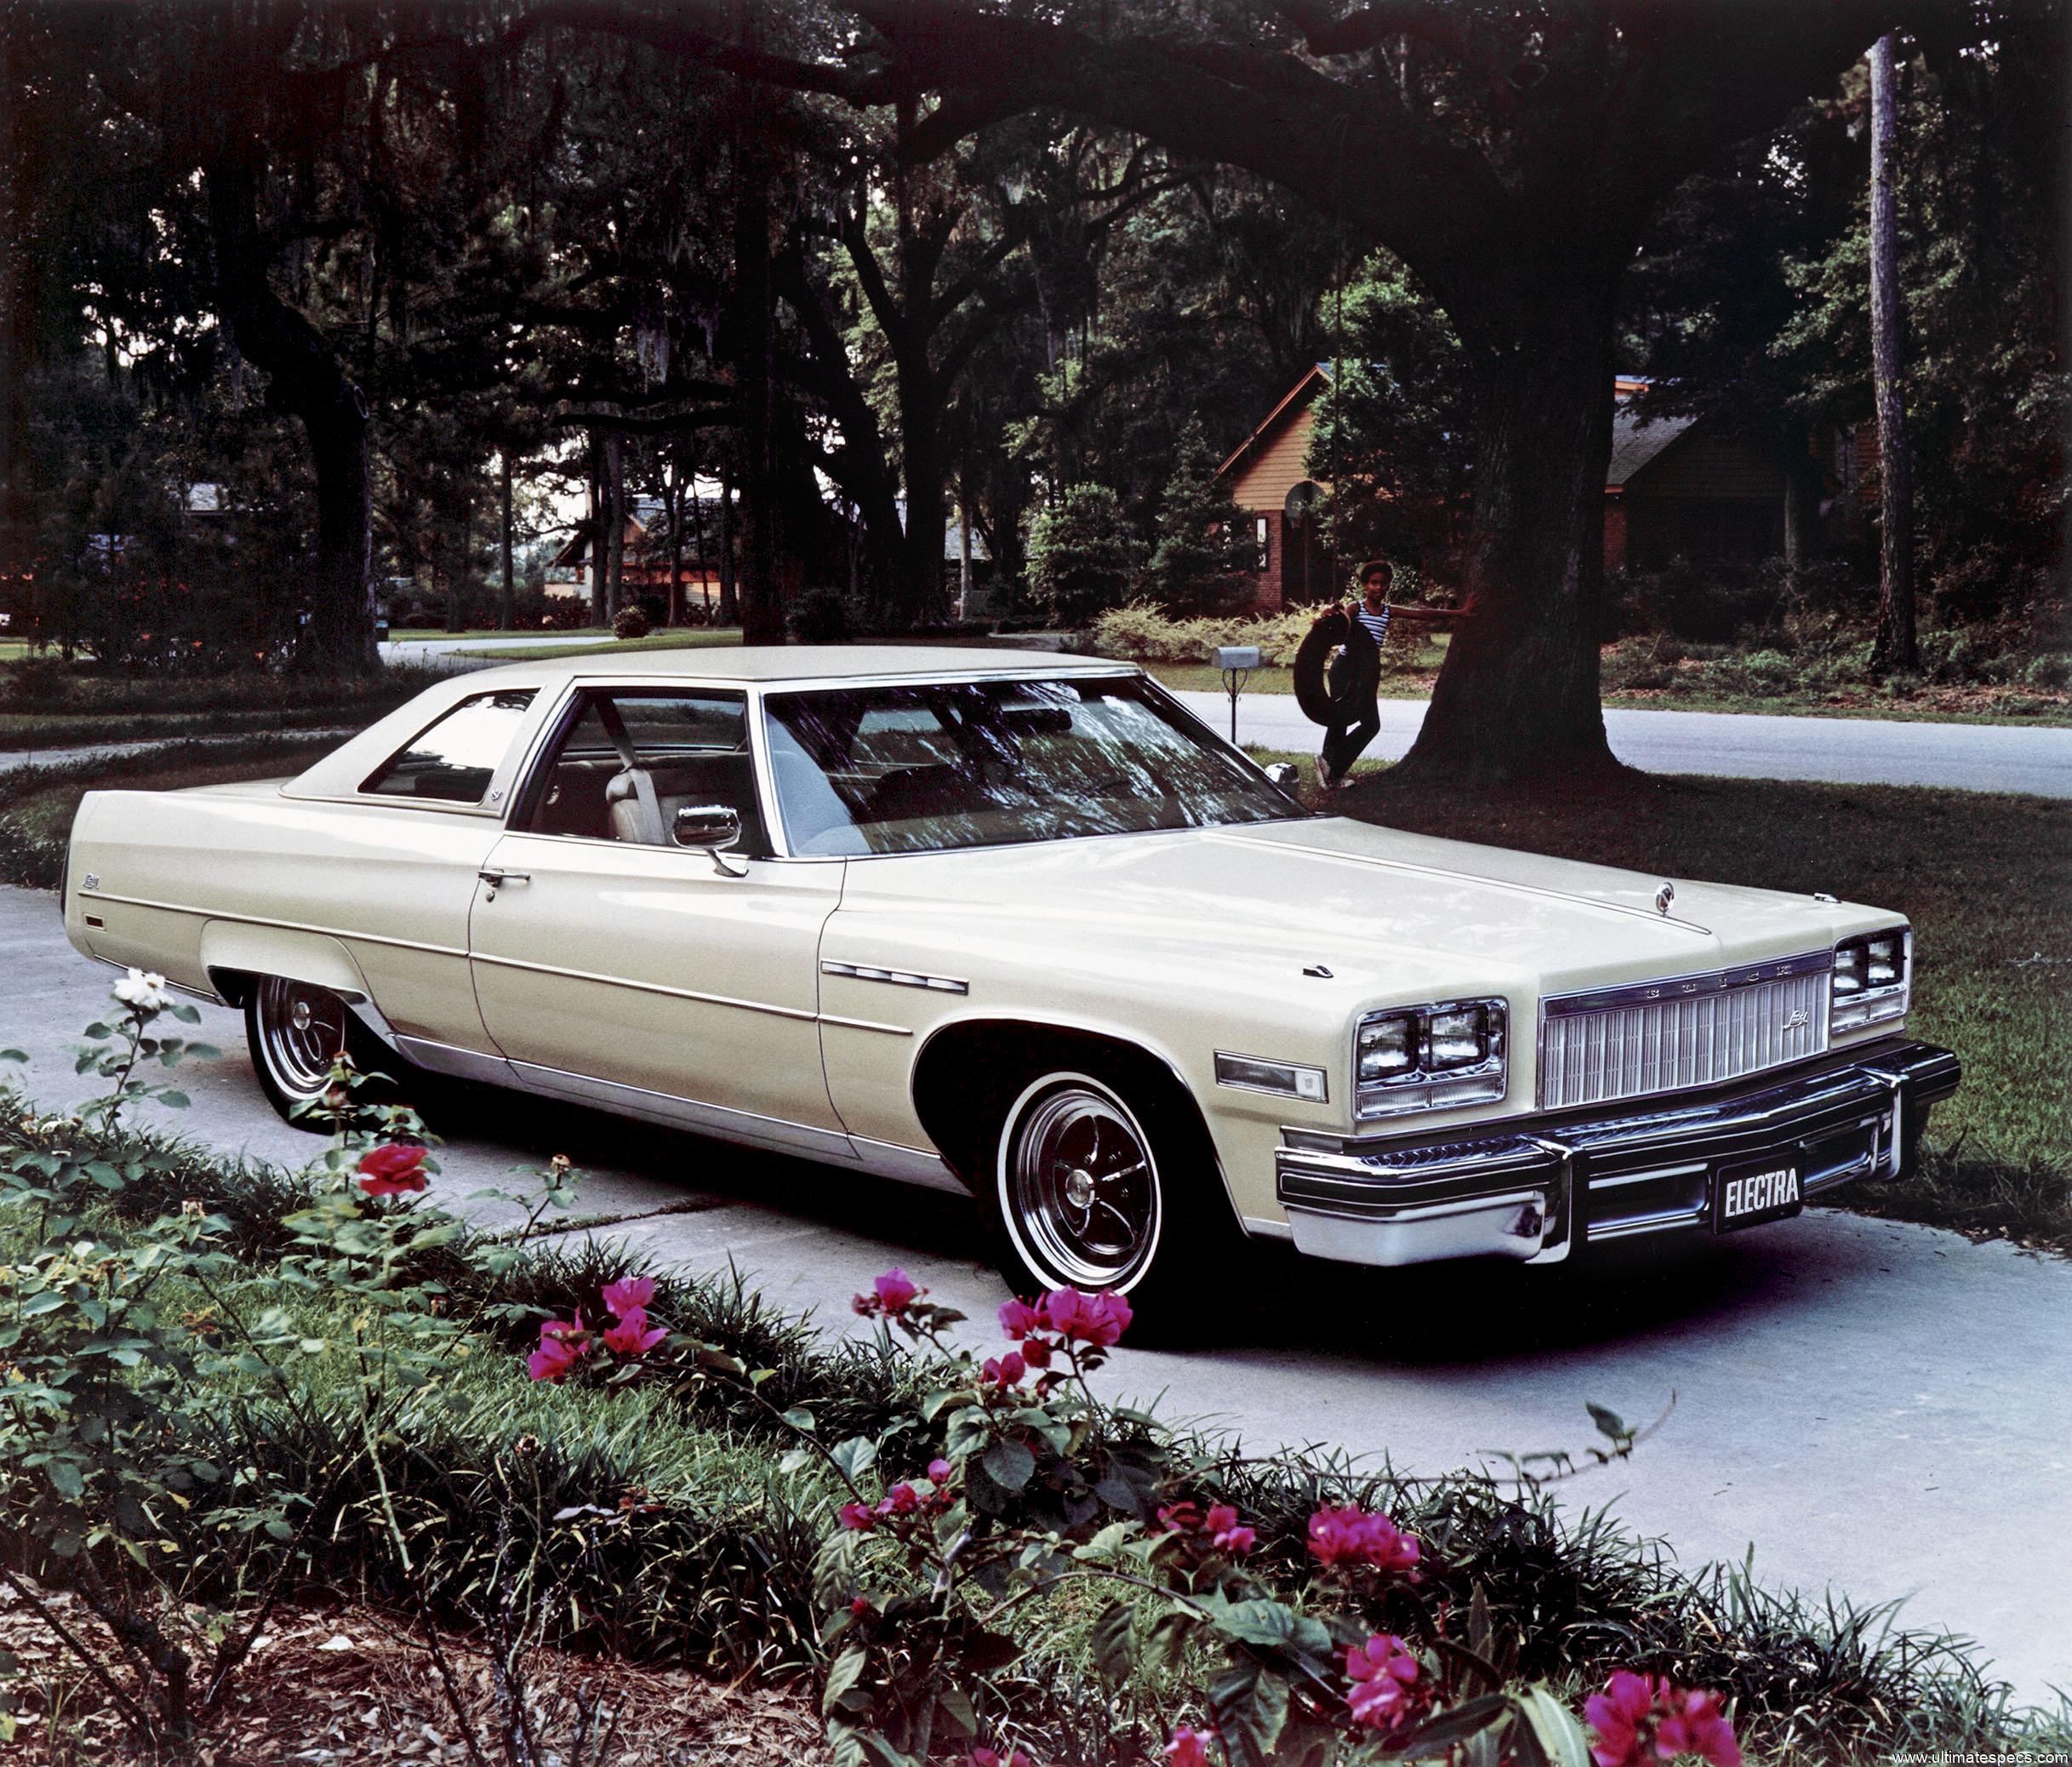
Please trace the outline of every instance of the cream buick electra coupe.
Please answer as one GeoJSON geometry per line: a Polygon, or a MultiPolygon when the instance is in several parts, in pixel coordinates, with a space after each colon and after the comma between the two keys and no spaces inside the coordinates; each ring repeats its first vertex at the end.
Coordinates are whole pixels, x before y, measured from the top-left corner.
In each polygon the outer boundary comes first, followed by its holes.
{"type": "Polygon", "coordinates": [[[979,1198],[1015,1287],[1160,1285],[1198,1254],[1264,1238],[1319,1257],[1384,1266],[1481,1255],[1549,1263],[1593,1243],[1681,1230],[1720,1234],[1789,1215],[1829,1187],[1907,1169],[1930,1106],[1958,1085],[1956,1057],[1905,1036],[1914,952],[1903,919],[1848,902],[1645,875],[1401,832],[1304,809],[1282,769],[1261,769],[1130,666],[1020,652],[864,647],[712,649],[521,663],[445,680],[288,781],[88,794],[75,821],[63,898],[67,935],[81,951],[243,1009],[258,1082],[284,1112],[318,1095],[341,1048],[409,1084],[425,1072],[516,1088],[979,1198]]]}

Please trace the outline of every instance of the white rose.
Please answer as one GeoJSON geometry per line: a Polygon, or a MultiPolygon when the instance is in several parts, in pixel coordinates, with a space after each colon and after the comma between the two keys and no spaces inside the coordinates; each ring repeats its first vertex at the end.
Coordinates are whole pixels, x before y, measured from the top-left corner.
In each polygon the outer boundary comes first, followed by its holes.
{"type": "Polygon", "coordinates": [[[124,978],[113,985],[112,994],[118,1001],[137,1011],[150,1013],[163,1010],[174,1003],[163,975],[145,972],[133,967],[128,969],[124,978]]]}

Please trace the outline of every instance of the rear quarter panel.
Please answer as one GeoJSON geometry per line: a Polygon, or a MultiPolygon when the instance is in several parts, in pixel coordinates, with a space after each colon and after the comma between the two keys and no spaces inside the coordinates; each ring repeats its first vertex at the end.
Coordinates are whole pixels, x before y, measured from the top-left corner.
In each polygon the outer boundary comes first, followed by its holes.
{"type": "Polygon", "coordinates": [[[487,1047],[467,969],[467,918],[479,867],[499,832],[495,821],[421,808],[296,801],[271,786],[88,793],[73,826],[66,912],[66,934],[77,948],[104,961],[153,969],[186,988],[214,992],[209,966],[263,969],[336,986],[345,963],[397,1030],[478,1049],[487,1047]]]}

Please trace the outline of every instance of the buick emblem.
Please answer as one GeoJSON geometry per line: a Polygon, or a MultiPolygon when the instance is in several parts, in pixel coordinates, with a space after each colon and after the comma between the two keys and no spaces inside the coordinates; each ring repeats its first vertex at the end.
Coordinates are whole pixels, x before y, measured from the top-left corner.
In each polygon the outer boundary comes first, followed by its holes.
{"type": "Polygon", "coordinates": [[[1664,917],[1668,915],[1675,895],[1673,884],[1665,880],[1661,884],[1656,895],[1655,904],[1658,912],[1664,917]]]}
{"type": "Polygon", "coordinates": [[[1807,1009],[1801,1008],[1794,1010],[1782,1023],[1780,1030],[1786,1032],[1806,1027],[1811,1024],[1810,1015],[1807,1009]]]}

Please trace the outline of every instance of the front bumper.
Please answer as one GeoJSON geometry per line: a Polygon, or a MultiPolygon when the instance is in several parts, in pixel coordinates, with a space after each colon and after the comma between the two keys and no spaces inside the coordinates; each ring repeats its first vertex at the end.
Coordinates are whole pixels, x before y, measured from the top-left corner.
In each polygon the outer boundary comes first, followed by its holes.
{"type": "Polygon", "coordinates": [[[1681,1094],[1493,1125],[1484,1133],[1340,1136],[1287,1127],[1276,1154],[1276,1190],[1299,1251],[1339,1261],[1390,1267],[1487,1255],[1550,1263],[1576,1246],[1710,1224],[1715,1178],[1721,1164],[1778,1154],[1795,1160],[1806,1198],[1857,1180],[1898,1178],[1914,1160],[1929,1106],[1956,1090],[1962,1072],[1956,1055],[1931,1044],[1898,1042],[1828,1057],[1782,1077],[1773,1074],[1706,1094],[1681,1094]]]}

